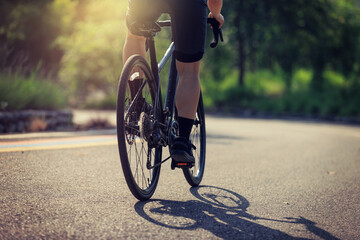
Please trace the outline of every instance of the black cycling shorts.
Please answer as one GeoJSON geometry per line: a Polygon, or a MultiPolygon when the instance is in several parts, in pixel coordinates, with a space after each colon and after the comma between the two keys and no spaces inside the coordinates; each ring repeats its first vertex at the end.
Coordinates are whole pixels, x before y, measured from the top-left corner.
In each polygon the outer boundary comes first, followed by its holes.
{"type": "Polygon", "coordinates": [[[129,4],[127,15],[127,25],[137,22],[141,22],[156,21],[162,13],[170,13],[172,24],[172,33],[175,46],[175,57],[178,61],[185,62],[194,62],[199,61],[203,56],[205,47],[205,43],[207,20],[207,9],[205,0],[128,0],[129,4]]]}

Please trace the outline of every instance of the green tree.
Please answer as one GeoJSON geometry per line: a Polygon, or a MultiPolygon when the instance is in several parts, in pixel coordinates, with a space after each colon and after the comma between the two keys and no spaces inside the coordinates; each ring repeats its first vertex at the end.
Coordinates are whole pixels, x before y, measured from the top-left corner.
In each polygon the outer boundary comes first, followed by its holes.
{"type": "Polygon", "coordinates": [[[61,5],[72,4],[70,0],[55,1],[45,0],[27,1],[23,0],[11,1],[6,0],[0,2],[0,42],[1,46],[0,53],[0,70],[20,70],[28,75],[33,69],[38,67],[40,62],[42,74],[47,74],[51,73],[56,74],[59,66],[59,62],[62,56],[62,52],[60,48],[53,44],[55,39],[62,33],[63,21],[61,5]]]}
{"type": "Polygon", "coordinates": [[[71,35],[63,35],[58,38],[57,43],[65,53],[61,61],[61,67],[59,75],[61,81],[76,97],[76,102],[85,103],[90,93],[99,93],[107,95],[114,94],[122,66],[122,49],[124,42],[126,31],[125,23],[124,23],[126,8],[126,2],[114,0],[106,0],[102,1],[83,1],[81,8],[77,7],[78,21],[74,22],[74,29],[71,35]]]}
{"type": "Polygon", "coordinates": [[[323,83],[323,72],[328,67],[341,70],[346,74],[353,72],[358,67],[359,43],[359,11],[358,2],[351,0],[343,0],[339,1],[329,0],[314,0],[310,1],[300,0],[287,1],[283,0],[240,0],[235,2],[228,0],[224,2],[227,22],[225,26],[230,28],[230,36],[232,44],[237,50],[237,69],[239,69],[239,85],[244,85],[244,78],[246,71],[253,71],[260,68],[273,68],[279,65],[283,71],[287,90],[291,89],[291,81],[294,68],[305,67],[314,69],[312,84],[313,89],[319,91],[323,83]]]}

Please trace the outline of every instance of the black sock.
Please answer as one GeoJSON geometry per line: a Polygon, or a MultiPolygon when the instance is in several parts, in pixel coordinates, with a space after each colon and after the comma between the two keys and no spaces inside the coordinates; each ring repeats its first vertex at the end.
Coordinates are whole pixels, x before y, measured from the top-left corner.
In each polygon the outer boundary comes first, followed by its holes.
{"type": "Polygon", "coordinates": [[[193,119],[184,118],[180,117],[178,117],[179,129],[179,136],[182,137],[186,138],[188,140],[190,136],[194,121],[193,119]]]}
{"type": "MultiPolygon", "coordinates": [[[[141,79],[135,79],[131,81],[128,81],[130,89],[131,94],[131,98],[134,99],[137,93],[143,82],[143,81],[142,77],[141,79]]],[[[140,97],[142,97],[142,91],[140,94],[140,97]]]]}

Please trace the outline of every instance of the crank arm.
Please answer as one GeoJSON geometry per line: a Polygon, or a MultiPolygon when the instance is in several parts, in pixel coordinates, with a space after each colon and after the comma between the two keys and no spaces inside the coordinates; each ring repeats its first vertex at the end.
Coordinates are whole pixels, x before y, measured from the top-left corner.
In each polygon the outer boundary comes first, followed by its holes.
{"type": "Polygon", "coordinates": [[[170,159],[171,157],[170,155],[169,157],[156,164],[152,166],[151,166],[150,162],[147,162],[147,169],[152,169],[159,166],[170,159]]]}

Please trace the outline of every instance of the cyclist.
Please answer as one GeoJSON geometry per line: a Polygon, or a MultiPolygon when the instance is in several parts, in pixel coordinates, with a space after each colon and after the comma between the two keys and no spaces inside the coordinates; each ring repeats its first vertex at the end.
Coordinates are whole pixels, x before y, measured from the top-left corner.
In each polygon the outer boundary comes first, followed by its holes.
{"type": "Polygon", "coordinates": [[[173,160],[178,163],[196,163],[192,153],[192,145],[189,139],[196,114],[197,106],[200,94],[200,81],[199,77],[200,63],[204,53],[206,26],[208,17],[214,18],[220,23],[220,29],[224,22],[224,18],[221,13],[223,0],[207,0],[207,5],[210,11],[207,17],[206,13],[206,0],[128,0],[128,9],[126,19],[128,32],[123,52],[123,62],[125,63],[128,58],[134,54],[138,54],[146,58],[145,37],[136,35],[131,29],[134,23],[142,23],[155,22],[162,13],[170,13],[172,24],[172,34],[175,46],[174,55],[176,59],[176,65],[179,77],[176,91],[175,102],[178,114],[179,131],[179,135],[172,144],[170,153],[173,160]]]}

